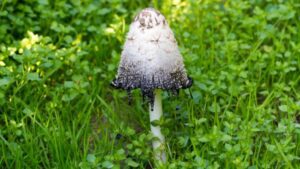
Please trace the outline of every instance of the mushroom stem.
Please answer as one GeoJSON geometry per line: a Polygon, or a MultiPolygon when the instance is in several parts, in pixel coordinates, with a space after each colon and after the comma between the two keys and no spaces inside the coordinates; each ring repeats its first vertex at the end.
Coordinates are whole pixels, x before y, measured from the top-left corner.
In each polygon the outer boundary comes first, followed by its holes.
{"type": "MultiPolygon", "coordinates": [[[[165,143],[165,138],[163,134],[162,135],[160,126],[155,126],[151,125],[151,131],[153,135],[158,139],[156,140],[154,140],[152,144],[153,145],[154,153],[154,158],[164,163],[166,162],[165,143]]],[[[157,120],[161,120],[160,119],[162,115],[162,103],[161,90],[158,89],[154,91],[154,104],[152,109],[150,104],[150,107],[149,105],[150,115],[150,122],[157,120]]]]}

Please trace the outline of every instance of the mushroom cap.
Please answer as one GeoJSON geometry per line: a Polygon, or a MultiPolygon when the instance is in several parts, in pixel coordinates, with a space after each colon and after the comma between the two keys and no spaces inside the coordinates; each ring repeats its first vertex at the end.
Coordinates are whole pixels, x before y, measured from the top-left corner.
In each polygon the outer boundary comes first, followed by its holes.
{"type": "Polygon", "coordinates": [[[140,88],[143,94],[151,98],[155,89],[161,89],[171,91],[177,93],[180,88],[189,88],[192,84],[192,79],[187,76],[184,66],[182,57],[179,51],[176,39],[165,18],[160,12],[152,8],[146,8],[141,11],[134,19],[130,26],[121,56],[121,59],[116,78],[113,80],[112,85],[117,88],[121,88],[129,91],[133,89],[140,88]]]}

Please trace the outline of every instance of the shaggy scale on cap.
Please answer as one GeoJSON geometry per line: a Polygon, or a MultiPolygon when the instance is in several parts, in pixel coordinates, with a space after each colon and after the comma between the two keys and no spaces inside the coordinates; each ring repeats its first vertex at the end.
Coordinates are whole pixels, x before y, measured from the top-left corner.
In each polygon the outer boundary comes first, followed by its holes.
{"type": "Polygon", "coordinates": [[[139,13],[135,18],[130,27],[124,47],[121,55],[121,59],[116,79],[113,80],[112,85],[117,88],[121,88],[127,90],[129,94],[132,89],[140,88],[144,97],[145,95],[150,101],[151,105],[153,105],[154,95],[154,89],[162,89],[177,94],[180,88],[189,88],[192,84],[192,79],[187,76],[184,66],[182,57],[179,51],[177,43],[173,33],[163,15],[157,10],[150,8],[146,8],[139,13]]]}

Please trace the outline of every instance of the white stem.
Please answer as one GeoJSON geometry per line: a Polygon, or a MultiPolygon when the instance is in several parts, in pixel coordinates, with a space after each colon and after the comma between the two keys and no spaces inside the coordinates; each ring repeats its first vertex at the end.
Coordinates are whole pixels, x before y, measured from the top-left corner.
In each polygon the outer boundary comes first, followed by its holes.
{"type": "MultiPolygon", "coordinates": [[[[152,145],[153,145],[155,159],[158,160],[162,161],[164,163],[166,162],[165,143],[165,138],[163,134],[162,135],[161,130],[159,126],[152,126],[151,124],[151,130],[153,135],[159,139],[154,141],[153,141],[152,145]]],[[[155,96],[154,101],[154,105],[152,111],[151,109],[151,105],[149,106],[150,112],[150,122],[155,121],[153,120],[158,120],[161,118],[162,114],[162,104],[161,91],[159,90],[155,90],[154,93],[155,96]]]]}

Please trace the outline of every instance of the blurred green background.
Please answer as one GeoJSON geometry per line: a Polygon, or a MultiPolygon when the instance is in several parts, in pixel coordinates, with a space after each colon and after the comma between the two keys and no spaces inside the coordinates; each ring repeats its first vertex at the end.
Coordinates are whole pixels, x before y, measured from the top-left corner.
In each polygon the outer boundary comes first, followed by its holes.
{"type": "Polygon", "coordinates": [[[300,168],[300,75],[300,2],[296,0],[198,0],[155,0],[151,1],[109,0],[52,0],[0,0],[0,168],[154,168],[198,168],[219,169],[300,168]],[[189,91],[181,91],[177,98],[164,93],[164,116],[160,123],[166,136],[168,163],[163,166],[153,159],[151,145],[152,136],[149,132],[148,106],[143,101],[139,91],[133,92],[133,103],[129,106],[126,92],[110,88],[110,82],[115,76],[126,33],[133,17],[144,7],[154,7],[164,14],[174,32],[189,75],[195,80],[191,90],[193,98],[189,97],[189,91]]]}

